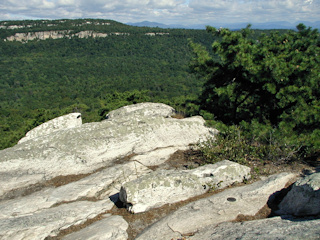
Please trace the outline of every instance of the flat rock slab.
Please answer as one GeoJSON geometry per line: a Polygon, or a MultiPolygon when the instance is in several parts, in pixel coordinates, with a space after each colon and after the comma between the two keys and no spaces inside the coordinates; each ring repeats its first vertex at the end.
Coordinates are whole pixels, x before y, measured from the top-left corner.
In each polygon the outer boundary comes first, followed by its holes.
{"type": "Polygon", "coordinates": [[[280,174],[271,176],[265,179],[245,186],[229,189],[217,194],[211,196],[188,204],[169,215],[152,225],[141,233],[136,239],[167,239],[178,238],[185,234],[195,233],[201,229],[206,227],[233,220],[240,214],[247,215],[254,215],[266,205],[271,195],[284,188],[286,184],[296,178],[295,174],[287,173],[282,173],[280,174]]]}
{"type": "Polygon", "coordinates": [[[89,198],[100,199],[107,198],[111,195],[118,193],[123,183],[133,180],[151,171],[151,170],[137,162],[130,162],[128,163],[114,166],[100,171],[75,182],[70,183],[56,188],[48,188],[31,194],[27,196],[17,198],[10,200],[0,201],[0,219],[16,216],[32,214],[40,210],[49,208],[55,205],[66,202],[76,201],[80,199],[85,199],[89,198]]]}
{"type": "Polygon", "coordinates": [[[62,238],[64,240],[108,240],[106,239],[115,240],[127,240],[128,236],[127,232],[126,231],[129,225],[128,224],[121,216],[117,216],[105,215],[106,218],[92,224],[79,231],[70,234],[62,238]]]}
{"type": "Polygon", "coordinates": [[[168,203],[172,203],[182,201],[202,194],[213,188],[218,189],[223,188],[237,182],[241,183],[246,179],[250,179],[250,168],[228,160],[224,160],[215,164],[210,164],[191,170],[159,170],[145,175],[135,180],[125,183],[122,187],[120,193],[120,200],[129,206],[131,211],[134,213],[144,212],[152,208],[156,208],[168,203]]]}
{"type": "Polygon", "coordinates": [[[198,240],[200,239],[211,240],[232,239],[253,240],[251,239],[260,240],[272,240],[276,239],[289,240],[299,240],[303,239],[310,240],[318,240],[320,236],[320,219],[315,220],[297,219],[283,219],[280,217],[276,217],[259,220],[252,221],[233,223],[230,222],[226,223],[222,223],[217,226],[213,225],[201,230],[188,239],[198,240]]]}
{"type": "Polygon", "coordinates": [[[300,179],[293,184],[292,188],[284,198],[279,205],[279,213],[284,214],[288,214],[298,216],[303,216],[316,215],[320,214],[320,173],[314,173],[310,175],[300,179]]]}
{"type": "Polygon", "coordinates": [[[143,153],[139,155],[137,155],[131,158],[131,160],[137,161],[142,164],[146,166],[157,166],[164,163],[165,162],[169,159],[172,154],[179,150],[185,150],[189,149],[189,146],[180,146],[176,147],[170,147],[158,149],[154,150],[150,152],[143,153]]]}
{"type": "Polygon", "coordinates": [[[109,200],[96,201],[98,202],[80,201],[67,204],[63,204],[52,208],[43,210],[30,215],[1,219],[0,236],[1,239],[12,240],[12,239],[17,240],[37,240],[44,239],[49,236],[56,236],[61,230],[66,229],[74,225],[82,224],[88,220],[95,217],[113,207],[113,203],[109,200]]]}
{"type": "MultiPolygon", "coordinates": [[[[172,147],[185,147],[191,144],[195,144],[202,140],[215,136],[217,130],[205,126],[205,120],[201,117],[195,117],[184,119],[167,118],[160,114],[154,114],[149,118],[148,113],[153,111],[153,103],[139,104],[139,110],[131,110],[137,108],[136,104],[125,108],[132,116],[128,118],[129,114],[111,114],[110,119],[100,122],[83,124],[79,127],[75,127],[53,132],[48,135],[40,136],[21,143],[11,148],[5,149],[0,151],[0,160],[1,164],[0,175],[0,199],[6,199],[11,197],[13,190],[17,192],[23,188],[27,188],[36,184],[42,184],[49,180],[58,176],[76,175],[90,173],[100,168],[112,166],[117,159],[133,154],[139,155],[152,152],[154,150],[172,147]],[[140,114],[134,115],[137,111],[140,114]]],[[[155,104],[159,111],[164,108],[166,117],[172,108],[166,105],[155,104]]]]}

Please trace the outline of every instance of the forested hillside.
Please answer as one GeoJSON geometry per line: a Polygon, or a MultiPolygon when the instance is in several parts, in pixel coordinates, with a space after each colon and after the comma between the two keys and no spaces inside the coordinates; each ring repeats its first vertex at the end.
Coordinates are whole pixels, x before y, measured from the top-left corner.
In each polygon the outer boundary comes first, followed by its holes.
{"type": "Polygon", "coordinates": [[[188,67],[191,56],[191,52],[188,46],[188,37],[196,42],[209,46],[211,42],[210,34],[203,30],[165,29],[133,27],[109,20],[87,20],[23,21],[12,21],[0,22],[0,79],[0,148],[10,147],[29,130],[42,122],[54,117],[68,112],[79,111],[83,113],[84,121],[96,121],[101,119],[105,112],[122,105],[137,101],[174,101],[173,98],[184,98],[200,93],[203,83],[188,73],[188,67]],[[44,40],[35,39],[29,41],[21,39],[12,41],[8,40],[14,36],[30,36],[35,33],[44,32],[48,35],[50,31],[60,32],[64,37],[55,39],[51,38],[44,40]],[[104,37],[82,37],[73,35],[86,30],[108,35],[104,37]]]}
{"type": "Polygon", "coordinates": [[[29,130],[50,119],[71,112],[81,112],[84,122],[97,121],[104,119],[106,113],[122,106],[143,101],[165,102],[187,115],[200,114],[221,131],[217,142],[209,142],[201,147],[203,155],[211,162],[218,158],[229,159],[243,163],[253,159],[264,161],[282,161],[289,162],[296,159],[319,159],[320,151],[320,129],[319,82],[320,50],[319,32],[300,24],[295,31],[284,30],[278,31],[251,30],[250,27],[237,31],[233,31],[208,27],[207,31],[203,30],[150,28],[129,26],[110,20],[83,19],[79,20],[62,20],[10,21],[0,22],[0,149],[12,146],[29,130]]]}

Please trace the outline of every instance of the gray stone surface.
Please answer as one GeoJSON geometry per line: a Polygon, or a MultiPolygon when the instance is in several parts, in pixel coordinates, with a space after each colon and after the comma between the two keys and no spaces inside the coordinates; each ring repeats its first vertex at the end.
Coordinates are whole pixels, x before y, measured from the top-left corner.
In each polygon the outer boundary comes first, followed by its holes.
{"type": "Polygon", "coordinates": [[[156,166],[162,164],[169,159],[172,154],[179,150],[185,150],[189,149],[189,146],[179,146],[177,147],[171,147],[156,149],[150,152],[143,153],[135,156],[130,159],[133,160],[134,160],[139,162],[146,166],[156,166]]]}
{"type": "Polygon", "coordinates": [[[155,111],[153,106],[156,106],[157,111],[162,112],[162,107],[168,116],[171,107],[163,104],[158,104],[146,103],[145,108],[143,104],[139,104],[139,110],[135,110],[137,106],[133,105],[126,107],[127,114],[111,114],[110,119],[100,122],[83,124],[80,127],[68,128],[62,131],[58,131],[23,142],[11,148],[5,149],[0,151],[0,160],[1,164],[0,175],[0,199],[6,199],[11,191],[29,187],[35,184],[43,183],[57,176],[76,175],[81,174],[90,173],[100,168],[112,166],[117,159],[132,154],[136,154],[140,155],[147,152],[149,153],[154,150],[175,147],[185,147],[198,142],[209,137],[213,137],[218,131],[204,126],[204,120],[200,117],[194,117],[187,119],[164,118],[162,115],[150,113],[153,117],[149,117],[147,113],[155,111]],[[131,114],[135,117],[127,117],[131,114]]]}
{"type": "Polygon", "coordinates": [[[15,216],[32,214],[40,210],[46,209],[61,203],[76,201],[80,199],[85,199],[89,198],[98,199],[103,199],[119,192],[122,184],[135,179],[151,171],[151,170],[137,162],[129,162],[129,163],[118,165],[108,168],[102,170],[77,181],[55,188],[48,188],[31,194],[26,196],[4,201],[0,201],[0,219],[15,216]]]}
{"type": "Polygon", "coordinates": [[[184,234],[195,233],[200,229],[205,228],[210,225],[216,225],[222,222],[234,220],[239,214],[248,215],[255,215],[262,208],[266,205],[271,195],[285,187],[287,183],[295,178],[295,174],[285,173],[274,175],[269,177],[264,180],[259,181],[252,184],[240,187],[228,189],[222,192],[200,200],[190,203],[186,205],[147,228],[136,238],[137,240],[150,239],[166,239],[179,238],[184,234]]]}
{"type": "Polygon", "coordinates": [[[103,200],[95,202],[84,201],[80,201],[72,203],[59,205],[59,206],[33,213],[32,215],[27,215],[2,219],[0,221],[0,238],[4,240],[24,240],[31,239],[33,240],[44,239],[49,236],[56,236],[61,230],[66,229],[72,226],[81,224],[94,217],[105,212],[113,206],[113,203],[109,200],[103,200]]]}
{"type": "Polygon", "coordinates": [[[120,200],[126,203],[127,202],[133,205],[130,211],[137,213],[146,211],[152,208],[159,207],[167,203],[172,203],[188,199],[188,198],[202,194],[206,192],[207,188],[201,184],[198,177],[190,173],[184,172],[179,172],[172,170],[160,170],[141,177],[136,180],[124,184],[120,192],[120,200]]]}
{"type": "Polygon", "coordinates": [[[205,193],[211,188],[218,189],[223,188],[237,182],[241,183],[245,179],[250,179],[250,168],[227,160],[225,160],[214,164],[210,164],[191,170],[178,171],[176,170],[161,170],[149,173],[135,180],[125,183],[122,187],[120,193],[120,198],[123,202],[132,204],[131,211],[135,213],[143,212],[155,207],[159,207],[165,204],[177,202],[205,193]]]}
{"type": "Polygon", "coordinates": [[[145,103],[140,103],[132,105],[125,106],[118,109],[112,111],[107,114],[106,117],[108,119],[119,119],[138,118],[144,117],[146,116],[150,118],[155,117],[170,117],[175,114],[175,110],[171,107],[162,103],[155,103],[147,102],[145,103]]]}
{"type": "Polygon", "coordinates": [[[308,240],[315,240],[320,238],[320,219],[315,220],[297,219],[293,219],[289,220],[278,217],[252,221],[233,223],[230,222],[226,223],[222,223],[217,226],[213,225],[200,230],[188,239],[197,240],[201,239],[206,240],[238,239],[247,240],[272,240],[276,239],[289,240],[299,240],[303,239],[308,240]]]}
{"type": "Polygon", "coordinates": [[[250,173],[251,169],[248,167],[228,160],[224,160],[213,164],[209,164],[190,170],[189,172],[197,176],[203,184],[205,184],[214,189],[220,189],[231,185],[236,182],[241,183],[245,180],[249,180],[251,176],[250,173]]]}
{"type": "Polygon", "coordinates": [[[288,214],[297,216],[301,216],[316,215],[320,214],[320,173],[314,173],[310,175],[302,178],[297,181],[297,182],[293,184],[292,188],[284,198],[279,205],[279,213],[284,214],[288,214]]]}
{"type": "MultiPolygon", "coordinates": [[[[205,127],[203,117],[194,117],[179,120],[171,117],[174,112],[172,108],[163,104],[145,103],[125,107],[114,111],[108,115],[108,119],[101,122],[73,126],[52,121],[43,125],[41,130],[30,139],[22,142],[11,148],[0,151],[0,239],[42,239],[59,234],[64,229],[81,224],[83,228],[64,237],[64,239],[127,239],[128,224],[122,217],[105,214],[112,208],[119,194],[124,202],[133,202],[132,210],[137,213],[155,207],[184,200],[205,192],[210,188],[216,189],[225,187],[235,182],[241,182],[250,177],[250,168],[226,160],[189,170],[161,170],[161,166],[154,171],[147,167],[161,165],[177,150],[188,149],[190,146],[217,134],[217,130],[205,127]],[[54,178],[55,182],[62,180],[63,184],[56,187],[47,184],[54,178]],[[93,217],[94,223],[87,225],[93,217]]],[[[254,215],[265,205],[272,194],[282,189],[296,175],[283,173],[243,187],[227,189],[210,197],[192,202],[171,213],[142,232],[136,239],[182,239],[184,235],[194,239],[208,239],[221,235],[223,239],[243,232],[242,227],[252,231],[240,236],[244,238],[255,238],[256,234],[267,237],[278,238],[281,231],[291,230],[284,236],[301,237],[291,233],[295,231],[303,233],[302,238],[312,239],[318,228],[318,221],[306,222],[274,219],[264,222],[235,224],[234,228],[239,230],[231,232],[229,223],[222,223],[235,219],[239,214],[254,215]],[[264,224],[269,224],[272,231],[268,237],[265,233],[264,224]],[[301,231],[307,227],[310,231],[301,231]]],[[[296,185],[312,188],[312,192],[319,193],[318,174],[299,181],[296,185]]],[[[317,201],[307,200],[315,205],[317,201]]]]}
{"type": "Polygon", "coordinates": [[[20,139],[18,143],[21,143],[34,138],[41,136],[50,134],[57,131],[75,127],[79,127],[83,124],[82,123],[81,113],[71,113],[66,115],[55,118],[38,126],[26,133],[26,136],[21,139],[20,139]]]}
{"type": "Polygon", "coordinates": [[[126,231],[128,227],[128,223],[120,216],[116,216],[106,215],[106,218],[92,224],[79,231],[70,234],[64,237],[63,240],[119,240],[127,240],[128,236],[128,235],[126,231]]]}

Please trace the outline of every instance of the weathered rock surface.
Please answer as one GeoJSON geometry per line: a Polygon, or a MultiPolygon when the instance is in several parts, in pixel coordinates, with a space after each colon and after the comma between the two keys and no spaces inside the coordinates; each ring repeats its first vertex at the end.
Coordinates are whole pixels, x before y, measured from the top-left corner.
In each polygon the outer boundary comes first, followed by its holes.
{"type": "Polygon", "coordinates": [[[117,159],[132,154],[139,154],[149,153],[155,150],[176,147],[183,149],[191,144],[195,144],[201,140],[214,136],[218,131],[204,126],[204,120],[200,117],[194,117],[180,120],[168,117],[173,111],[171,107],[163,104],[159,104],[145,103],[137,106],[133,105],[125,107],[110,113],[109,119],[101,122],[84,124],[79,127],[68,128],[64,130],[52,132],[48,135],[40,136],[21,143],[13,147],[0,151],[0,159],[1,163],[0,176],[0,200],[13,196],[12,191],[16,191],[36,184],[43,183],[58,176],[76,175],[90,173],[102,167],[111,167],[117,159]],[[146,113],[150,113],[152,117],[149,117],[146,113]],[[121,115],[124,109],[126,113],[121,115]]]}
{"type": "Polygon", "coordinates": [[[201,239],[211,240],[232,239],[238,239],[247,240],[251,239],[262,240],[272,240],[276,239],[291,240],[298,240],[303,239],[314,240],[319,239],[320,233],[320,219],[306,221],[306,219],[283,219],[280,217],[275,217],[259,220],[251,221],[234,223],[230,222],[222,223],[217,226],[215,225],[209,226],[201,230],[188,239],[198,240],[201,239]]]}
{"type": "Polygon", "coordinates": [[[87,227],[77,232],[70,234],[63,238],[63,240],[105,240],[109,239],[116,240],[125,240],[129,237],[126,231],[128,227],[128,223],[120,216],[116,216],[106,215],[107,218],[104,219],[94,223],[87,227]]]}
{"type": "Polygon", "coordinates": [[[170,117],[174,115],[175,113],[175,109],[165,104],[159,103],[154,103],[148,102],[146,103],[140,103],[132,105],[125,106],[121,108],[112,111],[107,114],[106,117],[108,119],[122,120],[125,119],[134,118],[136,119],[147,116],[148,118],[157,117],[170,117]]]}
{"type": "Polygon", "coordinates": [[[128,203],[133,206],[130,208],[132,212],[137,213],[146,211],[152,208],[159,207],[165,204],[177,202],[188,199],[195,196],[200,195],[206,192],[211,188],[218,189],[228,186],[236,182],[243,182],[243,180],[250,178],[250,168],[227,160],[214,164],[210,164],[191,170],[180,171],[170,170],[163,170],[152,172],[132,181],[123,184],[120,193],[120,200],[125,203],[128,203]]]}
{"type": "Polygon", "coordinates": [[[250,168],[240,164],[228,160],[224,160],[214,164],[209,164],[190,170],[190,173],[196,175],[203,184],[205,184],[214,189],[219,189],[224,188],[233,184],[237,182],[240,183],[246,180],[249,180],[251,176],[250,173],[250,168]]]}
{"type": "MultiPolygon", "coordinates": [[[[235,182],[241,182],[249,177],[250,168],[226,160],[218,163],[187,170],[181,170],[180,159],[172,160],[173,156],[183,156],[174,154],[178,150],[186,150],[192,145],[217,134],[217,130],[206,127],[201,117],[194,117],[183,119],[172,118],[175,110],[165,104],[144,103],[125,107],[111,112],[107,115],[108,119],[98,123],[81,124],[80,114],[71,114],[48,122],[31,131],[26,138],[14,147],[0,151],[0,239],[17,240],[32,239],[44,239],[57,236],[67,239],[127,239],[130,233],[140,231],[151,223],[144,218],[139,219],[139,213],[133,217],[138,221],[133,221],[128,215],[124,215],[128,223],[121,216],[113,216],[109,214],[121,214],[124,210],[118,210],[115,205],[120,206],[119,197],[130,207],[129,200],[133,205],[133,211],[137,212],[169,203],[177,203],[167,208],[154,209],[144,216],[149,216],[164,209],[165,212],[182,204],[178,202],[203,193],[209,189],[223,188],[235,182]]],[[[276,218],[255,223],[237,223],[232,228],[239,229],[233,233],[229,231],[232,223],[221,223],[235,219],[239,215],[254,215],[270,201],[274,198],[274,193],[281,190],[295,175],[282,173],[247,186],[229,189],[206,198],[185,205],[169,215],[161,213],[165,217],[143,231],[137,239],[182,239],[186,235],[195,239],[209,239],[220,235],[224,238],[243,232],[245,227],[251,231],[239,236],[245,238],[256,238],[256,233],[268,239],[265,228],[268,223],[273,231],[268,232],[272,238],[277,238],[282,230],[284,236],[311,239],[318,233],[319,220],[305,221],[290,221],[276,218]],[[298,234],[288,233],[285,228],[298,234]],[[303,232],[303,228],[309,229],[303,232]]],[[[315,186],[318,178],[311,175],[308,179],[300,180],[301,186],[311,188],[317,194],[320,188],[315,186]]],[[[311,209],[318,202],[311,201],[311,209]]]]}
{"type": "Polygon", "coordinates": [[[8,218],[13,216],[17,216],[31,214],[40,210],[46,209],[62,203],[75,201],[83,199],[104,199],[119,192],[122,184],[135,179],[151,171],[151,170],[136,162],[130,162],[128,163],[114,166],[100,171],[75,182],[70,183],[56,188],[47,188],[41,191],[38,191],[27,196],[17,198],[0,202],[0,218],[8,218]]]}
{"type": "Polygon", "coordinates": [[[129,209],[134,213],[144,212],[145,211],[155,207],[159,207],[167,203],[177,202],[195,196],[205,193],[207,191],[207,187],[201,183],[195,175],[185,172],[180,172],[167,170],[162,170],[160,171],[154,172],[139,178],[135,181],[124,184],[120,192],[120,200],[125,203],[129,203],[133,207],[129,209]]]}
{"type": "Polygon", "coordinates": [[[70,113],[70,114],[55,118],[36,127],[28,132],[27,132],[26,136],[21,139],[20,139],[18,143],[21,143],[36,137],[50,134],[56,131],[68,129],[68,128],[79,127],[82,125],[81,113],[70,113]]]}
{"type": "Polygon", "coordinates": [[[72,203],[59,205],[59,206],[33,213],[32,215],[27,215],[16,217],[1,219],[0,238],[9,240],[16,239],[33,240],[44,239],[49,236],[56,236],[61,230],[66,229],[72,226],[81,224],[94,217],[110,209],[114,204],[109,200],[103,200],[95,202],[84,201],[80,201],[72,203]]]}
{"type": "Polygon", "coordinates": [[[271,195],[285,187],[286,184],[296,177],[294,174],[286,173],[271,176],[264,180],[245,186],[229,189],[222,192],[200,200],[188,204],[157,222],[142,232],[136,239],[167,239],[178,238],[185,234],[194,233],[210,225],[216,225],[222,222],[234,220],[239,214],[248,215],[254,215],[266,205],[271,195]]]}
{"type": "Polygon", "coordinates": [[[136,161],[146,166],[157,166],[166,162],[170,156],[174,153],[179,150],[185,150],[189,149],[189,146],[180,146],[176,147],[169,147],[160,149],[156,149],[150,152],[143,153],[135,156],[130,159],[136,161]]]}
{"type": "Polygon", "coordinates": [[[289,192],[284,198],[279,205],[279,213],[284,214],[288,214],[297,216],[301,216],[316,215],[320,214],[320,173],[314,173],[310,175],[300,179],[293,184],[292,188],[289,192]]]}

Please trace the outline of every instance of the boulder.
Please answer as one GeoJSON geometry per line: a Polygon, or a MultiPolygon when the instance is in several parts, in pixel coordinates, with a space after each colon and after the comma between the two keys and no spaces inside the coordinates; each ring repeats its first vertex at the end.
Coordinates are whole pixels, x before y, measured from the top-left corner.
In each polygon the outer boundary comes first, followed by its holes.
{"type": "Polygon", "coordinates": [[[233,184],[237,182],[241,183],[246,180],[249,180],[251,176],[250,173],[251,169],[248,167],[228,160],[224,160],[213,164],[209,164],[190,170],[190,173],[196,175],[203,184],[207,185],[214,190],[215,189],[219,189],[224,188],[233,184]]]}
{"type": "Polygon", "coordinates": [[[61,230],[69,228],[69,227],[85,223],[88,220],[94,218],[110,209],[113,205],[111,201],[109,200],[96,201],[98,202],[80,201],[68,204],[64,204],[51,208],[36,212],[31,215],[26,215],[15,217],[1,219],[0,235],[1,239],[9,239],[22,240],[28,239],[36,240],[44,239],[49,236],[56,236],[61,230]]]}
{"type": "Polygon", "coordinates": [[[137,213],[146,211],[152,208],[159,207],[168,203],[172,203],[205,193],[207,191],[207,187],[201,183],[195,175],[185,172],[177,172],[173,170],[160,170],[141,177],[134,181],[129,182],[123,185],[120,191],[120,200],[127,205],[129,204],[130,208],[129,210],[133,213],[137,213]]]}
{"type": "Polygon", "coordinates": [[[212,240],[231,239],[235,239],[250,240],[248,239],[264,240],[268,239],[271,240],[275,239],[290,240],[296,240],[303,239],[314,240],[319,239],[320,233],[320,219],[313,220],[299,219],[283,219],[280,217],[273,217],[275,218],[270,218],[259,220],[243,222],[230,222],[222,223],[217,226],[213,225],[200,230],[188,239],[197,240],[201,239],[212,240]]]}
{"type": "Polygon", "coordinates": [[[85,174],[91,173],[100,168],[112,166],[117,161],[125,156],[132,155],[141,155],[145,153],[150,153],[155,150],[175,147],[184,148],[191,144],[195,144],[202,140],[215,136],[217,130],[204,126],[205,121],[200,117],[194,117],[187,119],[178,119],[167,117],[173,111],[171,107],[163,104],[144,103],[137,106],[133,105],[124,108],[127,113],[121,114],[116,111],[110,113],[110,119],[100,122],[83,124],[80,126],[52,132],[48,135],[42,135],[19,144],[11,148],[5,149],[0,151],[0,160],[1,164],[0,175],[0,199],[6,199],[24,193],[24,189],[46,183],[47,181],[59,176],[63,176],[85,174]],[[166,112],[160,114],[157,112],[166,112]]]}
{"type": "Polygon", "coordinates": [[[320,213],[320,172],[314,173],[310,175],[300,179],[293,184],[292,188],[284,198],[279,205],[279,209],[278,214],[286,214],[298,216],[319,215],[320,213]]]}
{"type": "Polygon", "coordinates": [[[38,126],[26,133],[25,137],[21,138],[18,143],[21,143],[34,138],[45,135],[48,135],[56,131],[62,130],[75,127],[78,127],[82,125],[81,113],[70,113],[70,114],[58,117],[53,119],[38,126]]]}
{"type": "Polygon", "coordinates": [[[70,234],[62,238],[64,240],[104,240],[108,239],[117,240],[127,240],[128,236],[127,232],[126,231],[128,227],[128,223],[120,216],[112,216],[110,214],[103,216],[106,217],[106,218],[94,223],[79,231],[70,234]]]}
{"type": "Polygon", "coordinates": [[[249,185],[228,189],[224,191],[188,204],[180,208],[144,230],[136,239],[138,240],[149,239],[169,239],[180,238],[183,236],[193,234],[200,230],[210,226],[214,226],[220,223],[235,220],[239,214],[253,216],[268,203],[270,196],[284,188],[288,182],[292,181],[296,176],[290,173],[280,173],[282,174],[273,175],[265,179],[249,185]]]}
{"type": "Polygon", "coordinates": [[[135,180],[125,183],[122,187],[120,193],[120,200],[129,206],[130,206],[130,211],[137,213],[146,211],[152,208],[159,207],[165,204],[177,202],[205,193],[211,188],[218,189],[228,186],[236,182],[243,182],[243,180],[250,178],[250,168],[227,160],[216,163],[207,165],[191,170],[177,171],[179,170],[161,170],[149,173],[135,180]]]}

